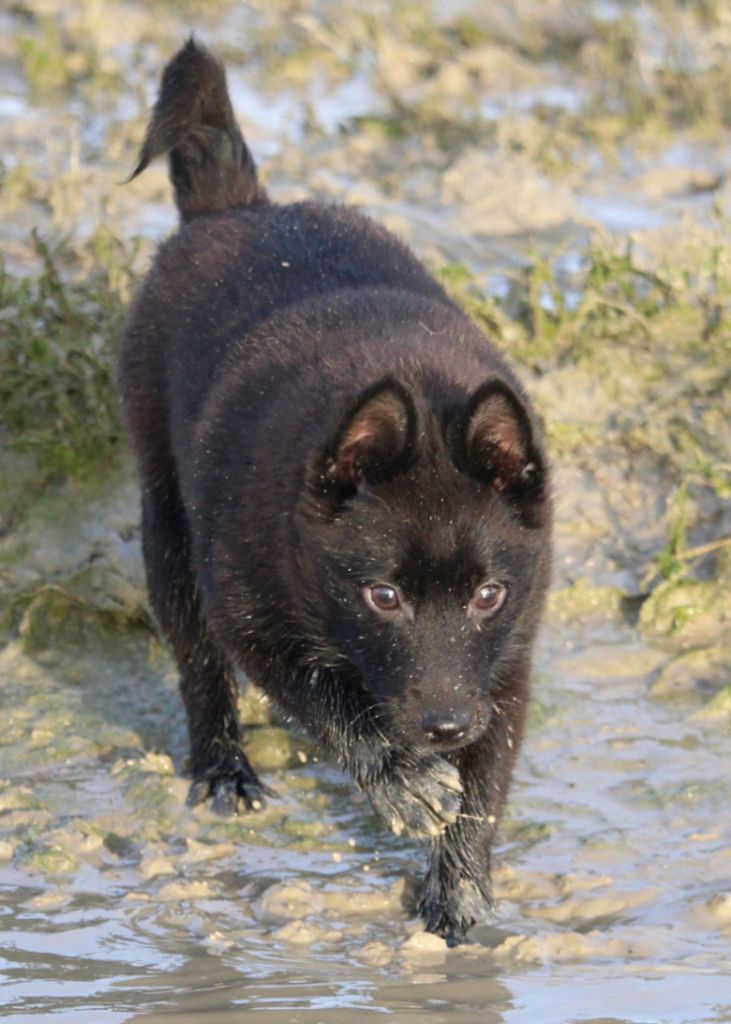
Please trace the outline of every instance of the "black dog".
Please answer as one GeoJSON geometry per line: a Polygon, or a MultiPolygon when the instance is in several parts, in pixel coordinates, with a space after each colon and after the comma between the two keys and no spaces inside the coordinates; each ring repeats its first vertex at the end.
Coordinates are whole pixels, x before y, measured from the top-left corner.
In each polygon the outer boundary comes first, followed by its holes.
{"type": "Polygon", "coordinates": [[[233,665],[238,664],[287,712],[336,755],[391,830],[430,838],[430,861],[420,910],[428,929],[455,941],[490,908],[490,852],[523,727],[532,645],[549,576],[551,515],[546,463],[533,413],[517,380],[497,352],[402,244],[374,222],[348,209],[308,202],[282,206],[270,203],[233,115],[222,64],[191,39],[168,65],[135,174],[166,153],[183,226],[162,247],[130,313],[122,344],[119,382],[142,479],[144,552],[152,605],[178,660],[192,746],[193,803],[212,795],[214,808],[225,813],[261,806],[266,792],[242,750],[233,665]]]}

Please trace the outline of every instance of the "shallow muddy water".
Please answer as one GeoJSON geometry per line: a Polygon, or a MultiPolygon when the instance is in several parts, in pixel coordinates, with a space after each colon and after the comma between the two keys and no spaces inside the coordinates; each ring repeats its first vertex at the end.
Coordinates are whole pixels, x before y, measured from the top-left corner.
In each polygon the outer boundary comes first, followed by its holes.
{"type": "MultiPolygon", "coordinates": [[[[496,918],[454,951],[421,931],[413,907],[425,853],[420,844],[385,834],[352,784],[305,738],[283,730],[255,694],[242,699],[251,758],[278,795],[263,812],[226,820],[185,806],[186,733],[173,667],[145,617],[136,482],[128,460],[98,482],[59,483],[33,500],[0,537],[2,600],[31,599],[12,623],[0,656],[0,1020],[9,1021],[232,1023],[244,1014],[274,1024],[358,1024],[376,1019],[497,1024],[711,1024],[731,1021],[731,895],[729,605],[719,590],[673,636],[637,611],[650,561],[665,545],[673,480],[662,443],[649,459],[635,446],[600,448],[595,438],[643,398],[641,374],[671,391],[674,371],[640,346],[621,376],[622,396],[602,368],[563,364],[525,378],[556,438],[557,557],[555,585],[536,658],[534,702],[495,861],[496,918]],[[564,441],[587,432],[587,448],[564,441]]],[[[731,136],[675,138],[607,154],[590,141],[568,160],[564,174],[547,176],[545,147],[528,144],[542,122],[524,123],[541,103],[576,117],[589,85],[554,58],[530,62],[519,48],[484,46],[478,70],[455,61],[420,81],[417,56],[354,31],[349,71],[328,77],[341,58],[339,35],[303,3],[294,7],[317,59],[269,72],[270,28],[285,31],[290,10],[232,5],[187,19],[161,2],[157,22],[129,3],[114,6],[129,37],[121,45],[93,2],[81,5],[83,56],[93,31],[101,75],[121,66],[130,82],[104,107],[88,92],[38,100],[30,73],[10,43],[32,30],[20,9],[0,15],[4,35],[0,132],[10,167],[38,178],[25,205],[4,208],[9,260],[22,267],[30,225],[84,237],[102,222],[122,237],[160,238],[175,224],[163,168],[154,168],[126,190],[116,185],[129,167],[160,64],[190,28],[230,54],[234,103],[276,199],[316,195],[360,205],[401,234],[432,264],[466,263],[485,287],[499,294],[536,253],[557,253],[569,282],[596,230],[632,236],[638,251],[656,256],[706,231],[723,196],[731,136]],[[407,97],[429,89],[447,109],[465,83],[490,72],[493,88],[478,87],[477,106],[496,122],[497,143],[458,142],[449,154],[400,127],[372,136],[356,119],[386,117],[394,88],[407,97]],[[244,59],[234,46],[254,25],[261,34],[244,59]]],[[[695,544],[731,532],[729,502],[706,496],[695,544]]],[[[529,4],[496,4],[491,15],[508,42],[516,24],[534,26],[529,4]]],[[[577,4],[576,11],[618,19],[625,5],[577,4]]],[[[51,0],[27,8],[66,23],[70,12],[51,0]]],[[[710,423],[721,440],[729,434],[721,416],[710,423]]],[[[652,27],[651,6],[632,14],[652,27]]],[[[441,4],[435,21],[448,21],[449,5],[441,4]]]]}
{"type": "Polygon", "coordinates": [[[288,764],[264,774],[280,795],[264,813],[226,821],[184,809],[185,781],[175,775],[170,757],[148,749],[183,750],[183,727],[171,686],[148,669],[134,677],[108,668],[102,688],[110,715],[91,715],[84,690],[100,683],[94,662],[85,676],[63,659],[46,668],[10,647],[2,660],[13,700],[6,718],[2,807],[2,937],[4,1020],[45,1020],[56,1014],[80,1021],[233,1020],[242,1011],[272,1021],[361,1021],[383,1011],[402,1019],[516,1021],[726,1021],[731,1013],[731,852],[727,731],[697,703],[660,701],[648,693],[648,681],[666,661],[665,651],[639,644],[629,630],[581,627],[549,626],[539,657],[532,721],[496,860],[497,913],[492,926],[474,930],[471,943],[454,951],[419,931],[403,880],[419,877],[422,855],[416,844],[384,835],[338,770],[313,759],[311,748],[267,726],[253,731],[257,762],[288,764]]]}

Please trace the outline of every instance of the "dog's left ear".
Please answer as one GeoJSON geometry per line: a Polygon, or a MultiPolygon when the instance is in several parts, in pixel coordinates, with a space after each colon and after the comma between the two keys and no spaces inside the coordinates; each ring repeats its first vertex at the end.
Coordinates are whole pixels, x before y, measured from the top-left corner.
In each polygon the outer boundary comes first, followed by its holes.
{"type": "Polygon", "coordinates": [[[536,441],[534,428],[526,408],[514,391],[504,381],[493,379],[485,382],[473,393],[457,426],[454,453],[458,467],[506,496],[508,500],[519,508],[528,525],[540,525],[545,511],[547,493],[547,475],[544,457],[536,441]]]}

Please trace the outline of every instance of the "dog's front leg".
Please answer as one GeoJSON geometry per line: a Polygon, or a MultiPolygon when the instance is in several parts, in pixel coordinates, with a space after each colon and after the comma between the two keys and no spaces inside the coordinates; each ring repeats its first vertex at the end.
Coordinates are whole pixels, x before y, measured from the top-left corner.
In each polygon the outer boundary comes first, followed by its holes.
{"type": "Polygon", "coordinates": [[[464,791],[461,811],[456,821],[430,843],[429,864],[420,906],[420,912],[427,930],[443,936],[451,946],[460,942],[472,925],[487,921],[493,904],[490,874],[491,852],[498,824],[506,799],[509,782],[522,732],[527,702],[527,683],[524,678],[510,695],[495,700],[490,724],[485,736],[453,756],[459,768],[464,791]]]}
{"type": "Polygon", "coordinates": [[[461,806],[462,786],[458,767],[438,755],[408,749],[393,742],[386,734],[379,719],[377,704],[362,690],[357,679],[347,678],[332,670],[307,668],[297,671],[295,678],[282,673],[278,687],[276,681],[279,675],[270,662],[266,674],[268,691],[312,736],[322,742],[367,795],[378,816],[395,834],[436,837],[457,819],[461,806]]]}

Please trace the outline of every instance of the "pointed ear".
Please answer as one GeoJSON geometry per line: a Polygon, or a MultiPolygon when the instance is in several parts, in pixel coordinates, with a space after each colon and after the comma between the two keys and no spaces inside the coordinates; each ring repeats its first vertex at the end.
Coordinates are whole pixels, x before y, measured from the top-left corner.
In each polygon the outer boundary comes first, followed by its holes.
{"type": "Polygon", "coordinates": [[[361,393],[352,407],[343,418],[330,443],[326,446],[318,474],[320,488],[335,495],[342,501],[367,487],[389,478],[408,464],[416,433],[416,414],[413,400],[406,388],[393,378],[386,378],[361,393]]]}
{"type": "Polygon", "coordinates": [[[469,400],[457,433],[455,457],[458,466],[474,477],[504,494],[511,502],[518,505],[531,525],[539,525],[547,498],[547,475],[544,457],[536,441],[532,422],[525,406],[512,389],[501,380],[493,379],[485,382],[475,391],[469,400]]]}

